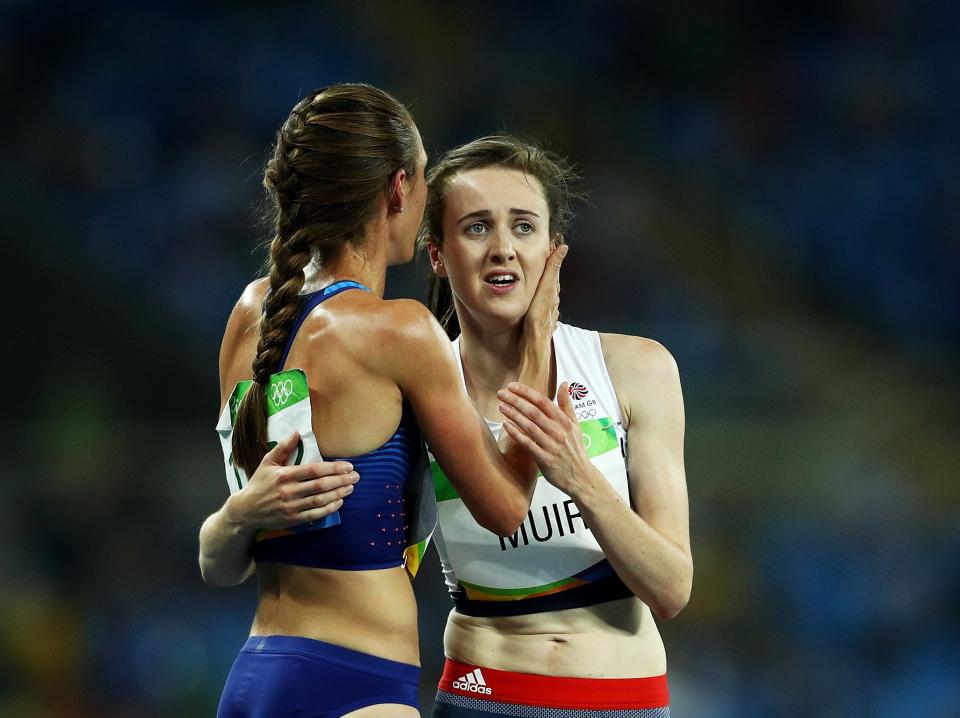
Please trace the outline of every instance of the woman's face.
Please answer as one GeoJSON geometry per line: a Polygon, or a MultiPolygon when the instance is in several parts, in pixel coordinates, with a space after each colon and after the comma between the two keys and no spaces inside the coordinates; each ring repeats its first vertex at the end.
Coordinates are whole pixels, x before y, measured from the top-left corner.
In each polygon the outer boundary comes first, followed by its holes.
{"type": "Polygon", "coordinates": [[[449,180],[442,222],[443,234],[442,246],[431,251],[434,269],[440,276],[448,276],[462,326],[467,320],[513,327],[522,320],[530,305],[551,249],[548,206],[539,180],[518,170],[496,167],[463,171],[449,180]]]}

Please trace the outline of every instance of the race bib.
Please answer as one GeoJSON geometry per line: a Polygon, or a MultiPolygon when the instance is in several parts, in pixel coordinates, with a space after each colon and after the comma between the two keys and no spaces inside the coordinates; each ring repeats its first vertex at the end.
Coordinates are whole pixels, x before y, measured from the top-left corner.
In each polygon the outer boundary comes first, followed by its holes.
{"type": "MultiPolygon", "coordinates": [[[[268,446],[272,449],[280,441],[296,430],[300,435],[299,443],[288,464],[293,465],[323,461],[313,430],[308,386],[305,374],[301,369],[291,369],[272,375],[265,389],[266,393],[268,418],[267,429],[268,446]]],[[[254,381],[246,380],[237,385],[221,414],[217,426],[223,452],[226,477],[232,495],[247,485],[249,478],[244,470],[233,461],[232,435],[238,409],[243,398],[254,385],[254,381]]],[[[262,530],[257,533],[256,541],[278,535],[324,528],[340,524],[339,512],[334,512],[320,519],[276,532],[262,530]]]]}
{"type": "MultiPolygon", "coordinates": [[[[272,375],[266,389],[268,421],[267,428],[268,444],[271,449],[281,440],[296,430],[300,435],[300,441],[288,465],[295,465],[323,461],[313,430],[308,384],[305,374],[301,369],[291,369],[272,375]]],[[[433,493],[433,480],[426,449],[421,442],[419,462],[407,480],[405,498],[409,519],[407,545],[404,555],[404,567],[412,578],[419,568],[437,522],[437,508],[433,493]]],[[[237,385],[219,418],[217,429],[223,452],[226,477],[231,493],[237,493],[248,484],[249,478],[244,470],[233,461],[232,434],[238,408],[245,395],[255,384],[248,379],[237,385]]],[[[285,535],[335,526],[341,523],[340,512],[335,512],[323,518],[286,529],[257,531],[255,542],[285,535]]]]}

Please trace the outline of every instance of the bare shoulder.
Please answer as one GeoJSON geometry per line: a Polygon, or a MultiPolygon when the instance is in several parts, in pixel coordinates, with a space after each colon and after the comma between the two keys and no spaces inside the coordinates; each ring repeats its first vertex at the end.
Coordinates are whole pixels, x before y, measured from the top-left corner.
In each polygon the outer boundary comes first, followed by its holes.
{"type": "Polygon", "coordinates": [[[377,362],[375,370],[394,381],[404,394],[411,397],[428,384],[441,385],[441,376],[456,377],[454,358],[450,342],[439,323],[425,305],[413,299],[396,299],[382,302],[376,321],[369,324],[367,338],[370,346],[377,347],[370,359],[377,362]]]}
{"type": "Polygon", "coordinates": [[[263,301],[269,287],[269,280],[265,278],[260,278],[247,285],[234,307],[229,318],[225,335],[225,343],[230,334],[243,334],[248,332],[259,323],[263,301]]]}
{"type": "Polygon", "coordinates": [[[432,332],[436,321],[427,307],[422,303],[413,299],[397,299],[384,302],[384,317],[401,332],[412,332],[419,334],[426,332],[432,332]]]}
{"type": "Polygon", "coordinates": [[[247,285],[237,303],[237,308],[242,308],[246,311],[254,311],[258,313],[261,311],[263,301],[269,288],[269,280],[266,276],[253,281],[247,285]]]}
{"type": "Polygon", "coordinates": [[[239,348],[249,341],[250,335],[255,334],[260,322],[263,300],[269,286],[268,280],[264,278],[250,283],[241,295],[231,313],[227,323],[221,347],[220,358],[222,371],[225,362],[229,362],[237,352],[239,348]]]}
{"type": "Polygon", "coordinates": [[[256,345],[263,300],[269,286],[268,280],[264,278],[253,281],[247,286],[234,306],[227,323],[220,350],[219,363],[221,386],[221,406],[225,402],[226,392],[231,391],[236,382],[250,376],[251,347],[256,345]]]}
{"type": "Polygon", "coordinates": [[[672,354],[660,343],[652,339],[628,335],[601,333],[601,344],[607,369],[625,413],[631,419],[672,406],[683,406],[678,366],[672,354]]]}
{"type": "Polygon", "coordinates": [[[339,315],[344,322],[349,322],[349,329],[359,338],[362,345],[369,348],[371,341],[378,342],[404,343],[422,338],[432,336],[436,322],[425,305],[415,300],[409,299],[385,300],[374,295],[357,292],[349,300],[349,304],[341,305],[339,315]]]}
{"type": "Polygon", "coordinates": [[[386,300],[363,291],[336,296],[327,311],[314,311],[305,321],[300,333],[320,338],[329,346],[334,345],[376,375],[397,377],[396,367],[403,367],[416,360],[423,364],[424,354],[443,344],[449,344],[442,330],[427,308],[420,302],[410,299],[386,300]]]}
{"type": "Polygon", "coordinates": [[[428,366],[430,357],[435,357],[437,351],[450,351],[450,343],[442,329],[427,307],[418,301],[410,299],[398,299],[384,302],[380,330],[391,349],[388,359],[392,366],[404,374],[415,365],[428,366]]]}
{"type": "Polygon", "coordinates": [[[653,339],[629,335],[606,333],[600,333],[601,344],[605,361],[613,379],[615,374],[631,377],[642,380],[646,378],[656,382],[678,376],[679,372],[675,359],[665,346],[653,339]]]}
{"type": "Polygon", "coordinates": [[[376,302],[376,306],[371,306],[372,311],[365,313],[368,331],[377,333],[392,341],[404,343],[431,338],[439,327],[428,308],[420,302],[412,299],[402,299],[384,300],[368,296],[367,301],[376,302]]]}

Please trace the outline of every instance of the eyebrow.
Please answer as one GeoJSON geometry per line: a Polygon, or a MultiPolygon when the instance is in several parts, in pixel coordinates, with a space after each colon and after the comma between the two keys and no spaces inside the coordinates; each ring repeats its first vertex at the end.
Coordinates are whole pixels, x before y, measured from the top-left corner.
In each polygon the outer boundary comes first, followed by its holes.
{"type": "MultiPolygon", "coordinates": [[[[489,217],[492,213],[489,209],[482,209],[467,214],[457,220],[457,225],[468,219],[489,217]]],[[[529,215],[539,219],[541,217],[534,211],[518,208],[511,208],[508,213],[514,216],[523,215],[529,215]]]]}

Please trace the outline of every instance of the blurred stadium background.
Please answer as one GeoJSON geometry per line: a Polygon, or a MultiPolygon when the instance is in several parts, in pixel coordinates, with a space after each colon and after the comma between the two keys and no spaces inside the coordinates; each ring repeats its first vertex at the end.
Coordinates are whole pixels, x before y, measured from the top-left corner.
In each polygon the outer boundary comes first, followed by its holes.
{"type": "MultiPolygon", "coordinates": [[[[216,438],[218,345],[227,313],[261,262],[253,210],[265,151],[276,128],[303,90],[339,81],[364,80],[387,89],[412,107],[430,153],[501,128],[542,138],[583,166],[592,203],[580,211],[563,277],[563,313],[569,323],[654,337],[672,350],[682,370],[688,415],[687,458],[696,576],[692,601],[678,619],[663,625],[676,718],[763,718],[803,716],[960,717],[960,141],[960,10],[949,0],[808,2],[795,9],[754,1],[671,2],[196,3],[192,2],[64,3],[6,0],[0,4],[2,251],[9,321],[7,360],[24,355],[7,394],[2,430],[9,441],[0,496],[0,716],[212,716],[224,678],[249,626],[256,588],[215,589],[202,585],[196,565],[196,529],[226,495],[216,438]]],[[[440,666],[442,624],[449,605],[433,558],[419,579],[426,711],[440,666]]],[[[424,268],[404,267],[391,274],[388,295],[423,297],[424,268]]]]}

